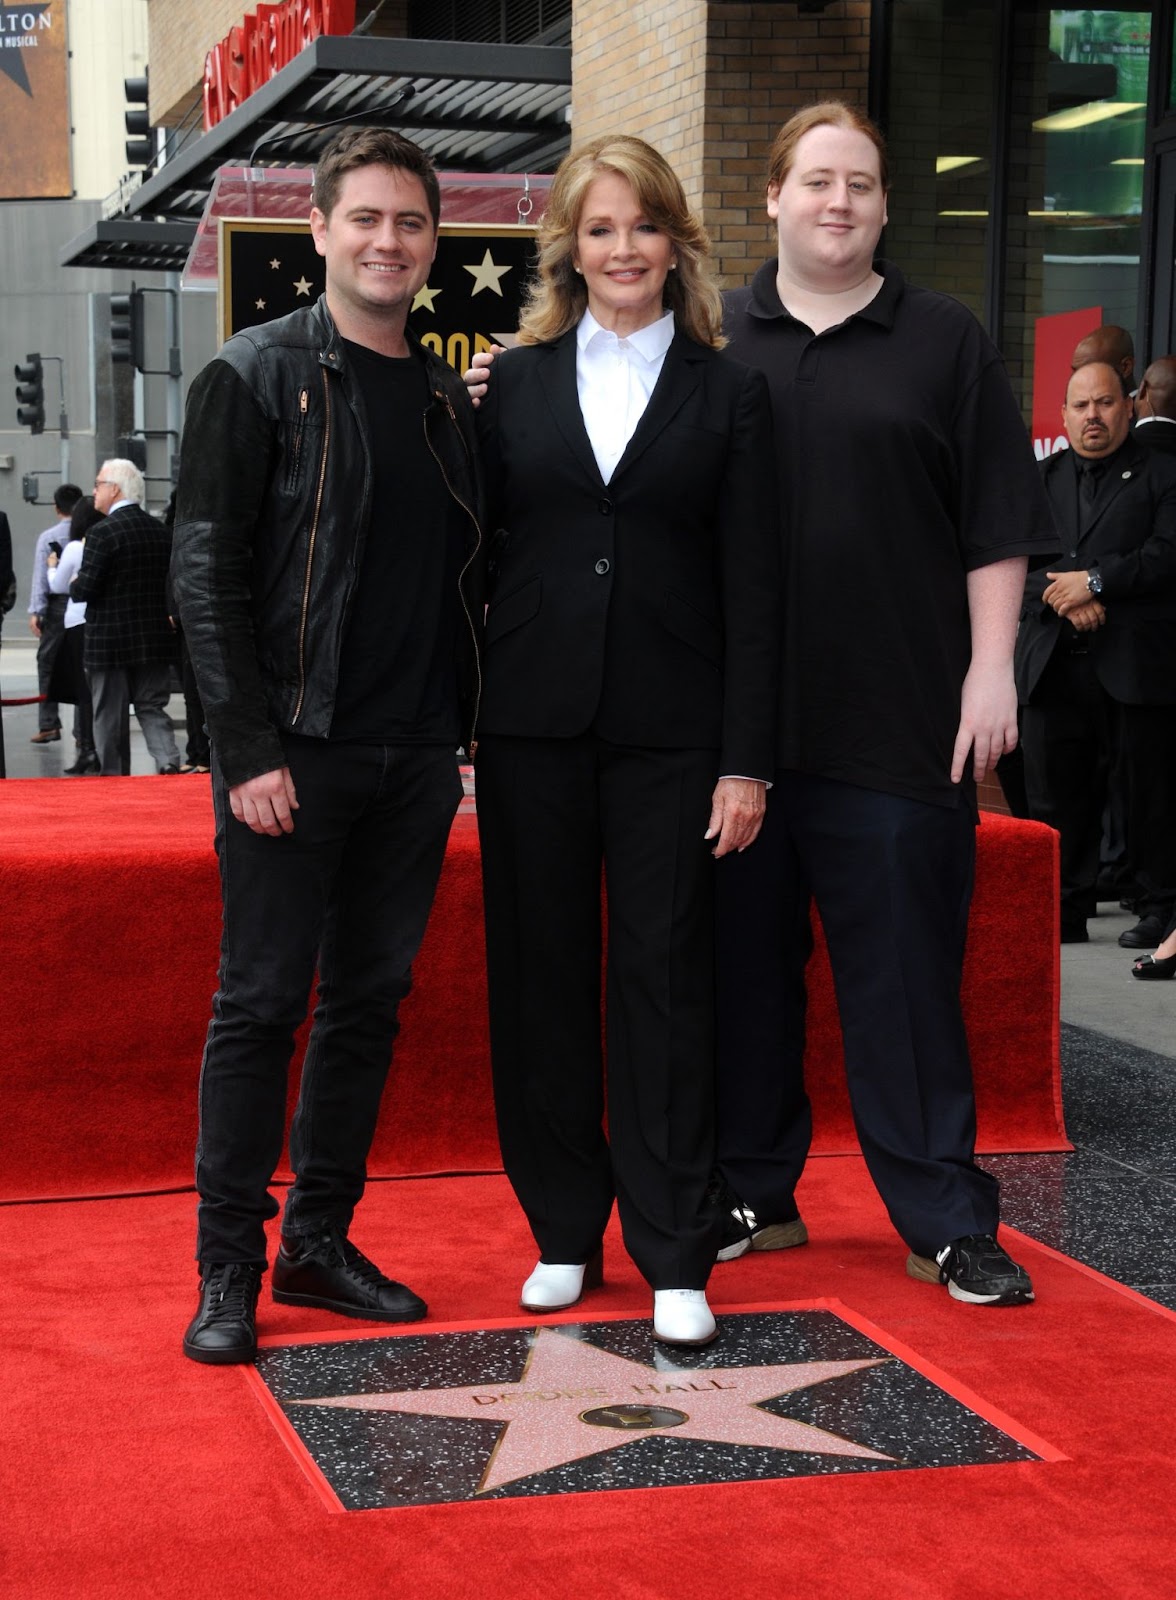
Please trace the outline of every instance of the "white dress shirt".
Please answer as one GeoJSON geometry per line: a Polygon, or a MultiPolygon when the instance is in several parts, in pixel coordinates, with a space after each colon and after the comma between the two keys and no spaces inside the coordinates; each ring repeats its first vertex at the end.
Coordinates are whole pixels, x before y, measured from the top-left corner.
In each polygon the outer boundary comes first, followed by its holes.
{"type": "Polygon", "coordinates": [[[74,600],[70,594],[70,583],[81,565],[85,542],[84,538],[79,540],[69,540],[65,545],[55,568],[48,570],[48,582],[51,592],[69,596],[64,616],[64,626],[68,629],[85,623],[86,602],[74,600]]]}
{"type": "Polygon", "coordinates": [[[588,309],[577,328],[577,392],[584,422],[603,481],[608,484],[647,406],[675,332],[672,312],[624,338],[602,327],[588,309]]]}

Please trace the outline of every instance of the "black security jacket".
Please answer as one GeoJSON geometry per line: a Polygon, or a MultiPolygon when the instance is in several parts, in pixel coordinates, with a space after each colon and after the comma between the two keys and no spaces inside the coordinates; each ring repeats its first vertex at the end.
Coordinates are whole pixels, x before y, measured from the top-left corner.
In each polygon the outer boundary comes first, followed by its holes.
{"type": "Polygon", "coordinates": [[[460,591],[469,629],[460,674],[462,723],[468,738],[477,711],[483,588],[481,494],[471,407],[457,372],[425,350],[430,393],[419,436],[402,438],[381,432],[381,419],[367,417],[355,375],[323,297],[313,306],[233,336],[194,382],[187,404],[171,576],[217,759],[230,786],[286,764],[279,729],[321,738],[330,735],[342,646],[371,517],[373,453],[430,449],[439,464],[450,493],[468,514],[469,533],[460,591]]]}

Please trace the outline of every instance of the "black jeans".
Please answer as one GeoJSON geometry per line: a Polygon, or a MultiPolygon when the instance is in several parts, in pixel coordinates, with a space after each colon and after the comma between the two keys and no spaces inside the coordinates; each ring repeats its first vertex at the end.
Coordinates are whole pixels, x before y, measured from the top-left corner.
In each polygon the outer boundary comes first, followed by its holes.
{"type": "Polygon", "coordinates": [[[305,1235],[327,1220],[347,1227],[362,1190],[402,1000],[411,986],[411,965],[423,937],[462,787],[453,748],[345,744],[289,737],[285,749],[299,804],[292,833],[276,838],[254,833],[233,817],[214,751],[213,781],[224,916],[219,980],[201,1073],[196,1182],[199,1193],[197,1258],[206,1266],[226,1262],[266,1263],[264,1223],[279,1210],[267,1188],[281,1155],[289,1062],[318,961],[318,998],[290,1140],[290,1160],[297,1178],[286,1199],[283,1232],[305,1235]]]}

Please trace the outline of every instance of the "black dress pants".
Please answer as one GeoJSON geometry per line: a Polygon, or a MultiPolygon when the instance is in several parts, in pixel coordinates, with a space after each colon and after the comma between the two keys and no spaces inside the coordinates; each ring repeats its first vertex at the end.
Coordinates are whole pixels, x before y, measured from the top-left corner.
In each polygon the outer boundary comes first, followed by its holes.
{"type": "Polygon", "coordinates": [[[1166,924],[1176,902],[1176,705],[1138,706],[1114,702],[1098,680],[1089,654],[1079,648],[1068,653],[1062,643],[1054,652],[1022,714],[1026,778],[1031,817],[1060,831],[1061,914],[1063,922],[1078,923],[1095,914],[1104,807],[1112,777],[1122,785],[1121,802],[1126,819],[1127,846],[1139,915],[1155,914],[1166,924]]]}
{"type": "Polygon", "coordinates": [[[707,1195],[714,1154],[713,927],[713,845],[704,839],[716,777],[715,751],[619,747],[590,734],[570,739],[481,738],[476,757],[478,812],[484,876],[492,1057],[497,1119],[504,1164],[546,1263],[585,1263],[599,1244],[616,1197],[626,1248],[653,1288],[704,1288],[718,1248],[719,1214],[707,1195]],[[601,866],[607,883],[607,1140],[601,1032],[601,866]]]}
{"type": "Polygon", "coordinates": [[[398,1025],[398,1006],[411,987],[411,966],[424,934],[461,789],[454,748],[368,745],[286,738],[286,753],[299,804],[291,835],[259,835],[234,818],[214,751],[213,786],[224,915],[219,982],[201,1070],[196,1182],[199,1194],[197,1258],[204,1264],[266,1261],[264,1225],[279,1209],[267,1189],[282,1152],[289,1064],[318,962],[318,997],[290,1139],[290,1161],[296,1176],[286,1200],[282,1232],[304,1235],[328,1220],[347,1228],[366,1181],[366,1165],[398,1025]]]}
{"type": "Polygon", "coordinates": [[[929,1257],[953,1238],[996,1231],[999,1185],[974,1163],[975,1102],[959,994],[975,857],[975,822],[962,794],[958,808],[947,808],[792,771],[780,771],[770,792],[761,837],[746,853],[722,860],[717,876],[719,1165],[738,1196],[753,1208],[762,1224],[796,1216],[794,1192],[811,1140],[811,1115],[804,1087],[805,1001],[804,968],[812,947],[809,904],[814,898],[825,930],[839,1010],[851,1107],[866,1164],[898,1232],[912,1250],[929,1257]]]}

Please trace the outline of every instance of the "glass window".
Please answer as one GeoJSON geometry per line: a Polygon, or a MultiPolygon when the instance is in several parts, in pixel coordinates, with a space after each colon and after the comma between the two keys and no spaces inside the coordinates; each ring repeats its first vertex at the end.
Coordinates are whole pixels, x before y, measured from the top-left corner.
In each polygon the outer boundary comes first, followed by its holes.
{"type": "MultiPolygon", "coordinates": [[[[1122,9],[1064,10],[1022,5],[1014,13],[1011,83],[1013,87],[1008,157],[1006,294],[999,340],[1028,415],[1032,400],[1034,351],[1040,319],[1090,307],[1095,321],[1120,324],[1135,334],[1137,322],[1148,67],[1151,38],[1151,11],[1122,9]]],[[[1060,396],[1050,396],[1047,405],[1060,405],[1060,396]]]]}
{"type": "Polygon", "coordinates": [[[957,0],[897,0],[891,11],[887,130],[893,175],[884,251],[915,282],[953,294],[983,317],[991,161],[996,7],[957,0]]]}

